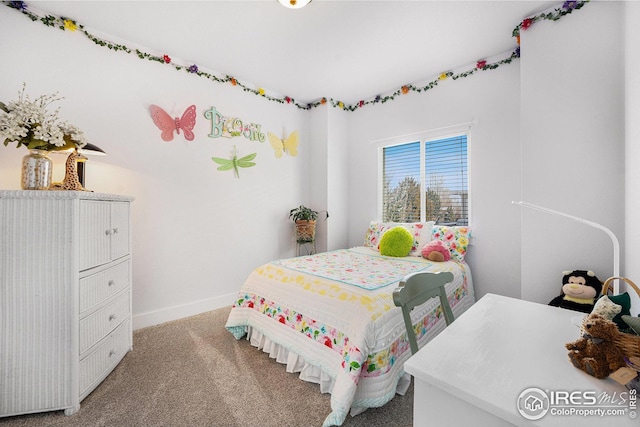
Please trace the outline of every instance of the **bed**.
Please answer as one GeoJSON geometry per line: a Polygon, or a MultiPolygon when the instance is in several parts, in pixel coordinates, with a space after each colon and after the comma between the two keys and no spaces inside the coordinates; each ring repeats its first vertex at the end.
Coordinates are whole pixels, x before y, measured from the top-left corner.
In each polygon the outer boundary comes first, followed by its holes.
{"type": "MultiPolygon", "coordinates": [[[[397,394],[404,394],[410,384],[410,376],[403,371],[403,362],[412,356],[400,308],[394,306],[392,292],[405,275],[420,271],[451,271],[454,276],[454,281],[446,285],[449,302],[456,318],[475,302],[471,274],[464,258],[469,235],[467,227],[438,227],[430,223],[400,224],[411,230],[416,240],[409,257],[391,257],[381,255],[377,243],[384,231],[399,224],[371,222],[363,246],[273,261],[256,268],[249,276],[241,288],[228,317],[226,328],[238,339],[246,337],[252,345],[266,352],[279,363],[286,364],[287,372],[299,372],[301,379],[319,384],[322,393],[331,392],[331,410],[324,421],[323,426],[342,425],[347,414],[356,415],[369,408],[382,406],[397,394]],[[452,253],[451,261],[435,263],[421,257],[419,250],[425,242],[433,238],[447,240],[452,253]]],[[[445,323],[438,300],[434,298],[411,312],[420,347],[444,329],[445,323]]]]}

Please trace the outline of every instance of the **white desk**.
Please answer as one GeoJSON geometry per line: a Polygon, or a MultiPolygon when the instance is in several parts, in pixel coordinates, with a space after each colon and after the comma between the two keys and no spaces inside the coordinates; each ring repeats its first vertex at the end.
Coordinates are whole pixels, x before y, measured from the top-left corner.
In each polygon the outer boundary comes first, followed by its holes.
{"type": "MultiPolygon", "coordinates": [[[[569,362],[564,344],[578,338],[580,332],[576,320],[582,313],[491,294],[487,294],[405,363],[405,370],[414,376],[414,426],[495,426],[516,425],[525,426],[538,425],[543,426],[640,425],[640,421],[630,418],[628,404],[603,404],[575,406],[576,409],[625,409],[624,415],[612,416],[551,415],[560,406],[552,403],[546,415],[535,421],[525,419],[518,410],[518,398],[524,390],[534,387],[549,395],[557,391],[580,392],[576,397],[582,398],[582,391],[589,392],[598,399],[604,391],[611,397],[628,397],[627,389],[610,379],[599,380],[577,369],[569,362]]],[[[640,411],[640,406],[636,400],[636,413],[640,411]]]]}

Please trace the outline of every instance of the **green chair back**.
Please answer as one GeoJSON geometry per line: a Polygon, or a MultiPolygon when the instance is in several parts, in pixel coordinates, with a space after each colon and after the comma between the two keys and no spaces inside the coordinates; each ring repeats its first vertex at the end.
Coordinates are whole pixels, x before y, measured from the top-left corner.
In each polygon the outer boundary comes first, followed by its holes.
{"type": "Polygon", "coordinates": [[[450,272],[439,272],[435,273],[425,272],[419,272],[407,276],[400,282],[398,287],[393,291],[393,301],[396,306],[401,307],[409,341],[410,343],[412,354],[414,354],[418,351],[418,347],[414,328],[410,317],[410,313],[414,307],[418,306],[435,297],[439,297],[441,306],[443,310],[447,327],[454,321],[454,316],[448,301],[445,289],[445,284],[453,281],[453,274],[450,272]]]}

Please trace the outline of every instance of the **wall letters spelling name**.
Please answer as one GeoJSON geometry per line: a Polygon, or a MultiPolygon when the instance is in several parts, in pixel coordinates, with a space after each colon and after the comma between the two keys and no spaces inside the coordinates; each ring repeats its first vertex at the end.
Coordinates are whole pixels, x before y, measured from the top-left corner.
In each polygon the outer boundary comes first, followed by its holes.
{"type": "Polygon", "coordinates": [[[261,132],[261,124],[252,123],[244,125],[241,119],[238,118],[226,117],[219,113],[214,106],[205,111],[204,114],[205,118],[211,121],[211,132],[208,136],[212,138],[224,137],[229,138],[242,136],[251,141],[255,141],[264,142],[265,138],[265,134],[261,132]]]}

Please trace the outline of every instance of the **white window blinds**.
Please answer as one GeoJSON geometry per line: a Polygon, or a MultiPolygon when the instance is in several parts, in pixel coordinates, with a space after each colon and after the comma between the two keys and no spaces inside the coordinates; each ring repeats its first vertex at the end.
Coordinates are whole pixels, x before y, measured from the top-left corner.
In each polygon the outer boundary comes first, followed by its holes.
{"type": "Polygon", "coordinates": [[[418,141],[382,148],[382,220],[400,222],[435,221],[439,224],[458,225],[468,225],[468,193],[467,134],[442,139],[418,141]]]}

